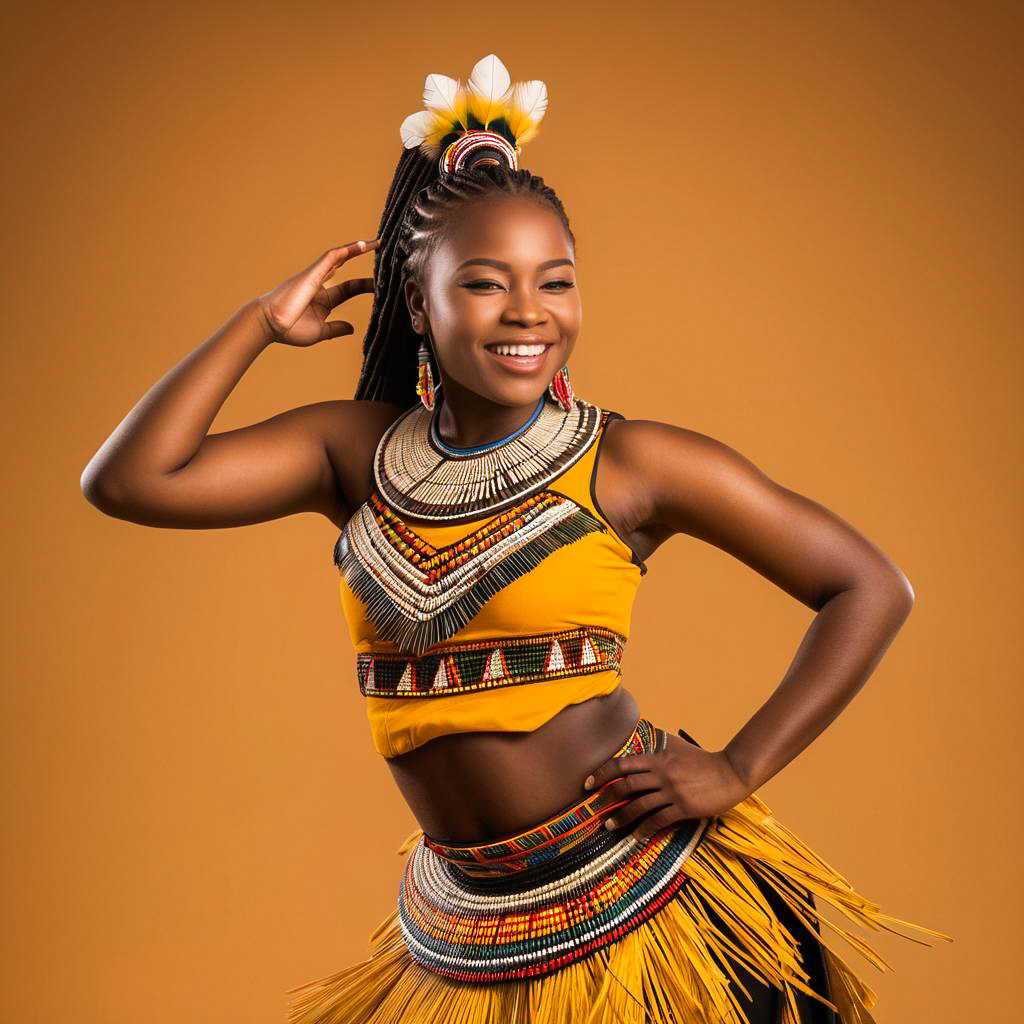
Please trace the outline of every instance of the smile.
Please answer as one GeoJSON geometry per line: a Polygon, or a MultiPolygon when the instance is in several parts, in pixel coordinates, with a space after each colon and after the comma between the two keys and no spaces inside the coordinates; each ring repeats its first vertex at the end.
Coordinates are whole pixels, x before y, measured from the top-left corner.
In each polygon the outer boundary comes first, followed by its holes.
{"type": "Polygon", "coordinates": [[[523,342],[519,343],[496,343],[485,346],[491,354],[507,367],[525,371],[532,371],[538,368],[543,364],[547,350],[554,343],[534,342],[523,342]]]}

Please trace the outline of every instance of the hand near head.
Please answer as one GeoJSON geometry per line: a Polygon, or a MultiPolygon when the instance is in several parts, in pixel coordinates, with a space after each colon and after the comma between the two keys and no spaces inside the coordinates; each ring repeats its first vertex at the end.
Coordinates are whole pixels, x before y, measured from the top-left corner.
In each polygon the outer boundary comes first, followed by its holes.
{"type": "Polygon", "coordinates": [[[354,278],[327,288],[324,282],[352,257],[379,248],[379,238],[369,241],[359,241],[330,249],[306,268],[257,298],[258,307],[275,341],[297,346],[309,346],[324,340],[354,333],[353,324],[343,320],[327,321],[327,317],[335,307],[355,295],[374,291],[374,278],[354,278]]]}

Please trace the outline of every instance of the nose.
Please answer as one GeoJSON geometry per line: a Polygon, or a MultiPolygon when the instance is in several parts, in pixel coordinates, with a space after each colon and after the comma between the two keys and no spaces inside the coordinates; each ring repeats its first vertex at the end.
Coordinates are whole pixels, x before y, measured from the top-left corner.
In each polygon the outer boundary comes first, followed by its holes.
{"type": "Polygon", "coordinates": [[[531,327],[546,320],[545,312],[534,290],[529,283],[525,282],[509,290],[508,301],[501,318],[502,322],[531,327]]]}

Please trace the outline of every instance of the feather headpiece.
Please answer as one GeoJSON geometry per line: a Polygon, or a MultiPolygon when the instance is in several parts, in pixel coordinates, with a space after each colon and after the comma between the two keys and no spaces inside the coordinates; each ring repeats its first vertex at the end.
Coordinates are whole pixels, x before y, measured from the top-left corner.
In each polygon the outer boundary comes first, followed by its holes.
{"type": "Polygon", "coordinates": [[[408,116],[401,125],[400,132],[405,149],[419,148],[427,156],[439,160],[442,171],[451,172],[464,165],[470,153],[493,158],[495,150],[515,170],[522,146],[535,137],[548,103],[546,84],[538,80],[512,83],[507,69],[497,55],[491,54],[478,61],[466,83],[441,74],[430,74],[426,77],[423,95],[424,109],[408,116]],[[481,149],[489,150],[488,154],[478,153],[481,149]]]}

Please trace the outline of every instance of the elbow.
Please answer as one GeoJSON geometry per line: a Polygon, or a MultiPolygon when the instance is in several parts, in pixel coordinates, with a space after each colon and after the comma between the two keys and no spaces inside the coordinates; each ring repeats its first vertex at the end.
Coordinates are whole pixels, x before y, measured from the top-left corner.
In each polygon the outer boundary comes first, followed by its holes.
{"type": "Polygon", "coordinates": [[[100,472],[90,463],[83,471],[80,478],[80,488],[86,500],[104,514],[117,518],[123,518],[123,494],[122,489],[111,474],[100,472]]]}
{"type": "Polygon", "coordinates": [[[878,585],[878,591],[885,602],[890,608],[893,617],[900,626],[909,615],[915,602],[915,592],[906,574],[896,566],[892,566],[883,576],[878,585]]]}

